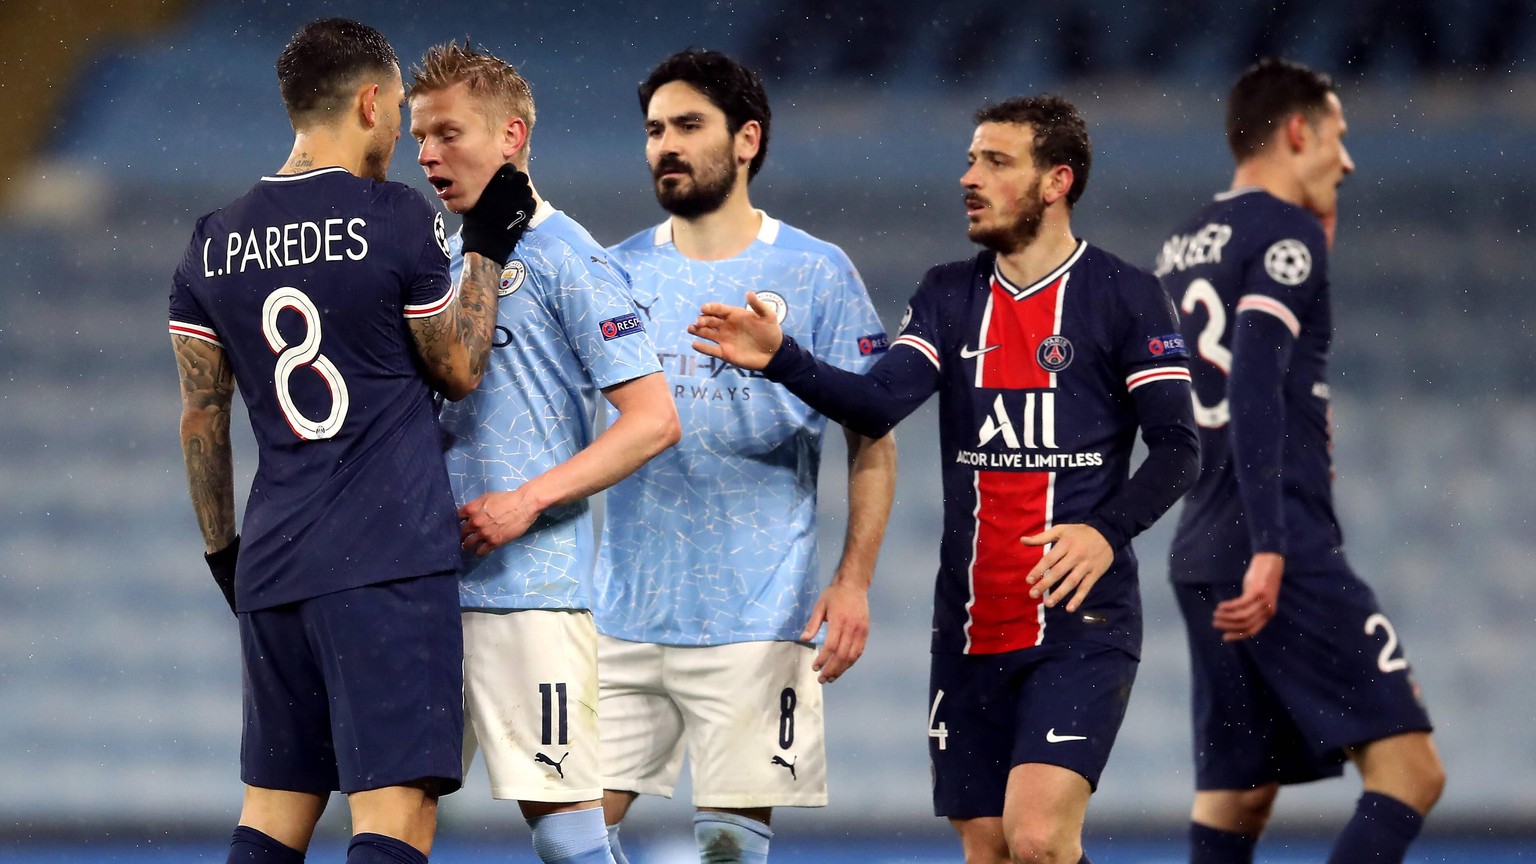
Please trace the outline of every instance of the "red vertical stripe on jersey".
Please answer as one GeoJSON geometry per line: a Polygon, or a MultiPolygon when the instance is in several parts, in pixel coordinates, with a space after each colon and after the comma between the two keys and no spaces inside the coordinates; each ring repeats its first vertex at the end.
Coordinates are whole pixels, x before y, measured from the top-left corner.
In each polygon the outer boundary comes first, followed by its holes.
{"type": "MultiPolygon", "coordinates": [[[[975,552],[972,564],[970,618],[967,627],[968,653],[985,654],[1015,650],[1038,644],[1042,636],[1040,600],[1029,597],[1025,576],[1041,560],[1043,549],[1023,545],[1020,538],[1045,530],[1050,514],[1051,472],[978,471],[976,493],[978,497],[975,552]]],[[[1051,374],[1039,364],[1036,354],[1041,341],[1055,332],[1058,296],[1063,284],[1060,278],[1019,300],[994,279],[991,285],[992,307],[984,345],[998,347],[977,358],[982,365],[978,385],[984,388],[1043,390],[1051,385],[1051,374]]],[[[1040,441],[1040,419],[1037,411],[1028,439],[1040,441]]],[[[1010,419],[1016,424],[1030,422],[1021,414],[1010,419]]],[[[1016,430],[1023,441],[1026,431],[1022,425],[1016,430]]]]}

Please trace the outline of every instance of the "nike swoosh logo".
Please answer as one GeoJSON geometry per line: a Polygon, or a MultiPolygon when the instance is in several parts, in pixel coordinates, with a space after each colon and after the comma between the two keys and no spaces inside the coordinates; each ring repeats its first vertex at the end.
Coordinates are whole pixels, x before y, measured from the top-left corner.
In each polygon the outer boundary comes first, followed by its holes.
{"type": "Polygon", "coordinates": [[[962,359],[970,359],[984,354],[1002,347],[999,343],[979,349],[972,349],[968,347],[963,347],[960,351],[960,355],[962,359]]]}
{"type": "Polygon", "coordinates": [[[1058,735],[1053,728],[1046,733],[1046,741],[1049,743],[1057,743],[1082,740],[1087,740],[1087,736],[1073,735],[1058,735]]]}

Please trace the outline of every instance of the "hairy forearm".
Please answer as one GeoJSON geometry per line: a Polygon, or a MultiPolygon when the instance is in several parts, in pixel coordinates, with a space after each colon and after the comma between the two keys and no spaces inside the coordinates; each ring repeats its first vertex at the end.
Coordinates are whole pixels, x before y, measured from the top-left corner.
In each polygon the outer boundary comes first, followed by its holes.
{"type": "Polygon", "coordinates": [[[857,580],[860,587],[867,588],[872,580],[879,549],[882,544],[892,505],[896,478],[897,457],[894,435],[874,439],[847,431],[848,451],[848,499],[849,513],[843,551],[834,580],[857,580]]]}
{"type": "Polygon", "coordinates": [[[413,322],[413,332],[419,354],[433,385],[451,400],[462,399],[475,389],[485,374],[495,330],[500,266],[475,252],[464,255],[464,263],[456,301],[440,314],[413,322]]]}

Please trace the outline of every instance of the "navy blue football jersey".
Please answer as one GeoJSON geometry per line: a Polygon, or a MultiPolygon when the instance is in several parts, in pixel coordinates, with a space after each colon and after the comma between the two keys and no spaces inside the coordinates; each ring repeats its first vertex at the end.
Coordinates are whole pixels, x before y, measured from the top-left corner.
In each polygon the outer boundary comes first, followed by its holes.
{"type": "Polygon", "coordinates": [[[1157,260],[1156,275],[1183,313],[1182,332],[1195,354],[1192,369],[1202,453],[1200,478],[1186,500],[1171,551],[1171,579],[1182,582],[1228,582],[1241,580],[1253,552],[1276,552],[1286,555],[1288,569],[1317,570],[1341,562],[1342,538],[1333,504],[1327,355],[1331,337],[1325,233],[1318,218],[1255,187],[1225,192],[1172,232],[1157,260]]]}
{"type": "Polygon", "coordinates": [[[175,273],[170,301],[170,332],[219,345],[228,357],[258,444],[260,459],[245,511],[237,577],[237,601],[240,611],[266,608],[357,586],[457,569],[458,530],[431,393],[421,373],[407,319],[441,314],[454,299],[441,217],[420,194],[403,185],[360,178],[338,167],[294,175],[263,177],[244,197],[200,219],[184,258],[175,273]]]}
{"type": "Polygon", "coordinates": [[[944,522],[935,595],[933,652],[993,654],[1071,640],[1100,641],[1139,655],[1141,620],[1136,557],[1128,541],[1169,508],[1193,478],[1195,441],[1186,353],[1171,306],[1152,276],[1083,241],[1063,264],[1031,286],[1014,285],[998,271],[994,252],[929,270],[887,355],[865,376],[879,388],[819,365],[813,375],[795,373],[777,355],[766,371],[810,401],[810,390],[825,388],[813,406],[867,434],[881,434],[882,427],[860,427],[859,416],[885,412],[887,428],[938,390],[944,522]],[[1021,539],[1063,523],[1084,523],[1099,529],[1115,551],[1113,563],[1074,614],[1030,597],[1025,577],[1046,551],[1021,544],[1021,539]],[[1128,482],[1138,426],[1159,453],[1152,472],[1128,482]],[[1184,455],[1164,460],[1164,444],[1184,455]]]}

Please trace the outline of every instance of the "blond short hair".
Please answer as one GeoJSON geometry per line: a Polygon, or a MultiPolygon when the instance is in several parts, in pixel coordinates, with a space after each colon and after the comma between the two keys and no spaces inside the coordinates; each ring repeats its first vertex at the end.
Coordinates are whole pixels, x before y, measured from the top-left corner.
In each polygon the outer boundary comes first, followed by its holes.
{"type": "Polygon", "coordinates": [[[441,91],[463,83],[479,105],[483,115],[494,125],[511,116],[522,119],[530,132],[535,124],[536,112],[530,86],[513,65],[485,51],[472,49],[467,39],[463,45],[453,42],[431,47],[412,71],[410,95],[441,91]]]}

